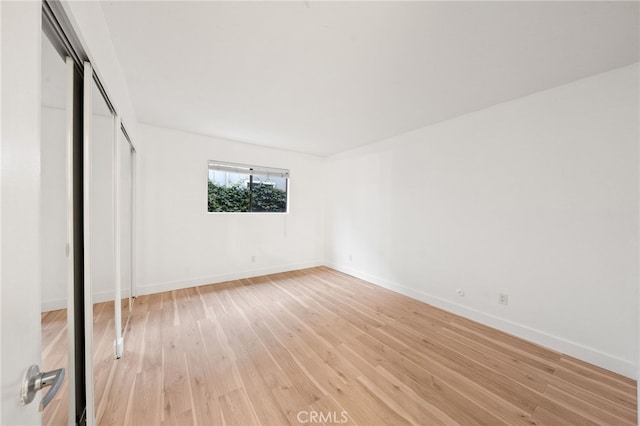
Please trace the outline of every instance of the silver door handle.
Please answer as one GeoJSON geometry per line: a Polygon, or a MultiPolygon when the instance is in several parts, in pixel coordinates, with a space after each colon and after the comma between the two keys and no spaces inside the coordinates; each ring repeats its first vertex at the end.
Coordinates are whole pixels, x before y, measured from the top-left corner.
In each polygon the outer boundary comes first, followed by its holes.
{"type": "Polygon", "coordinates": [[[21,396],[21,404],[26,405],[32,402],[35,397],[36,392],[46,387],[52,386],[43,398],[39,405],[39,411],[43,411],[53,398],[63,383],[66,369],[62,368],[48,372],[40,372],[38,365],[34,364],[27,369],[22,385],[21,396]]]}

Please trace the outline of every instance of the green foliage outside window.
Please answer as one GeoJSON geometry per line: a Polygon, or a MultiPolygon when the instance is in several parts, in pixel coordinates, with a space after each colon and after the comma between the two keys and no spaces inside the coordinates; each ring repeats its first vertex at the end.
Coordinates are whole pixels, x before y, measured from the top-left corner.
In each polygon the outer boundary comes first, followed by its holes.
{"type": "Polygon", "coordinates": [[[209,180],[208,185],[208,212],[249,212],[249,189],[245,186],[241,186],[240,184],[232,186],[225,186],[219,185],[209,180]]]}
{"type": "Polygon", "coordinates": [[[209,180],[208,185],[208,212],[286,212],[287,200],[287,192],[271,185],[266,185],[258,183],[253,185],[252,189],[240,183],[235,185],[227,186],[219,185],[209,180]]]}

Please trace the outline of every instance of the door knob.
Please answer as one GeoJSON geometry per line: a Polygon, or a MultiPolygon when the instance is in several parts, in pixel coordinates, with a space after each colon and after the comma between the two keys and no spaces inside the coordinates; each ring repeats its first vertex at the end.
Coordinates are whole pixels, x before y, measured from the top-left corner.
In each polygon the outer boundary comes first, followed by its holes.
{"type": "Polygon", "coordinates": [[[46,387],[52,386],[39,404],[39,411],[42,411],[51,401],[61,386],[65,375],[65,369],[62,368],[48,372],[40,372],[38,365],[33,364],[27,370],[23,382],[21,392],[21,397],[20,401],[22,405],[26,405],[32,402],[35,397],[36,392],[46,387]]]}

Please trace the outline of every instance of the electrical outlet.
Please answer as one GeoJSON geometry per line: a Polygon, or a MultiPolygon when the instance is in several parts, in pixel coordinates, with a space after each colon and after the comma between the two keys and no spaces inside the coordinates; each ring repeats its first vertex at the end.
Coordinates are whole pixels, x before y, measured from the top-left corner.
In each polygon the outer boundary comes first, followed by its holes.
{"type": "Polygon", "coordinates": [[[251,261],[255,263],[256,259],[256,256],[254,255],[252,256],[251,257],[251,261]]]}
{"type": "Polygon", "coordinates": [[[456,288],[456,291],[457,295],[462,297],[463,295],[464,297],[465,293],[463,289],[458,288],[457,290],[456,288]]]}
{"type": "Polygon", "coordinates": [[[505,293],[499,293],[498,298],[498,303],[503,305],[507,305],[508,303],[508,295],[505,293]]]}
{"type": "Polygon", "coordinates": [[[350,253],[348,257],[350,262],[352,261],[352,256],[350,253]]]}

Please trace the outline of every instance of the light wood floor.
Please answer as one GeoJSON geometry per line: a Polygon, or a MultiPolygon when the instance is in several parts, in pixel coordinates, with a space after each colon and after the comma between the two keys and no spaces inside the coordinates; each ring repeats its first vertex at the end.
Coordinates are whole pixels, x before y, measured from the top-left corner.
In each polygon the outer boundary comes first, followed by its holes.
{"type": "MultiPolygon", "coordinates": [[[[515,424],[636,425],[636,382],[621,376],[410,299],[324,267],[157,294],[138,298],[127,326],[124,357],[117,361],[110,359],[112,335],[101,348],[108,356],[96,355],[98,425],[269,425],[334,423],[372,425],[411,424],[515,424]]],[[[43,315],[43,334],[62,336],[55,328],[55,313],[43,315]]],[[[58,409],[55,418],[50,424],[64,424],[67,409],[58,409]]]]}
{"type": "MultiPolygon", "coordinates": [[[[41,318],[42,330],[42,371],[51,371],[62,367],[67,368],[67,325],[66,310],[58,310],[49,312],[43,313],[41,318]]],[[[43,425],[66,425],[67,413],[67,379],[65,378],[63,385],[49,405],[42,413],[43,425]]],[[[42,393],[36,396],[36,400],[43,397],[42,393]]]]}
{"type": "MultiPolygon", "coordinates": [[[[110,387],[111,371],[117,367],[114,357],[113,343],[115,334],[113,301],[94,305],[94,348],[95,386],[96,400],[108,397],[106,392],[110,387]]],[[[66,309],[42,313],[42,371],[48,371],[63,367],[67,368],[67,326],[66,309]]],[[[68,411],[67,378],[63,385],[48,407],[42,413],[42,419],[43,425],[67,425],[68,411]]],[[[127,301],[123,299],[122,320],[126,324],[129,310],[126,305],[127,301]]]]}

